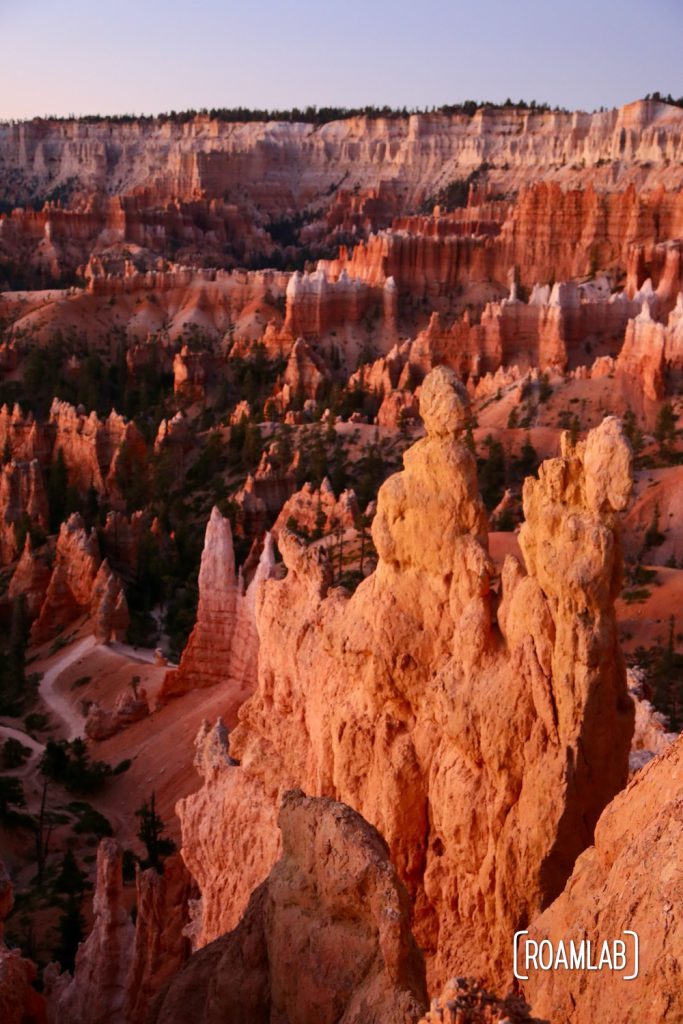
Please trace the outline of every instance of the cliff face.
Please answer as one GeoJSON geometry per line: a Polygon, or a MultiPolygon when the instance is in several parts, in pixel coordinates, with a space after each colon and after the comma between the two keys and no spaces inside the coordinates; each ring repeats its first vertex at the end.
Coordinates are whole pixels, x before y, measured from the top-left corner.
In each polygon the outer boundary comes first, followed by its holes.
{"type": "MultiPolygon", "coordinates": [[[[119,124],[38,121],[0,126],[0,179],[7,183],[2,198],[21,199],[38,195],[74,179],[89,193],[154,195],[160,203],[176,197],[190,201],[202,195],[218,198],[240,189],[269,212],[305,204],[343,181],[345,192],[376,187],[379,164],[387,181],[399,181],[413,197],[421,198],[454,178],[465,177],[484,162],[497,165],[496,190],[502,192],[518,185],[533,164],[536,175],[572,184],[589,176],[599,184],[614,188],[633,180],[643,187],[650,181],[678,185],[683,147],[683,115],[679,109],[652,101],[643,101],[602,113],[540,113],[510,109],[481,108],[472,118],[463,115],[421,114],[391,120],[357,117],[320,126],[289,123],[222,123],[200,116],[188,123],[119,124]]],[[[120,217],[111,206],[112,227],[120,217]]]]}
{"type": "Polygon", "coordinates": [[[253,894],[237,928],[192,956],[185,968],[172,980],[150,1020],[156,1024],[174,1024],[183,1015],[201,1024],[237,1021],[265,1024],[279,1019],[294,1024],[312,1021],[331,1022],[342,1020],[351,1024],[384,1024],[388,1021],[416,1022],[425,1006],[424,965],[409,929],[409,900],[390,862],[386,844],[373,828],[351,809],[328,799],[311,799],[296,791],[285,794],[278,821],[282,834],[282,854],[265,881],[253,894]]]}
{"type": "MultiPolygon", "coordinates": [[[[624,928],[634,929],[640,939],[639,977],[625,984],[620,974],[605,970],[592,972],[532,971],[523,988],[538,1014],[572,1022],[613,1020],[618,1005],[618,1020],[631,1024],[641,1021],[678,1021],[683,1011],[679,966],[683,943],[683,922],[679,896],[683,882],[683,871],[679,856],[682,828],[681,803],[683,795],[683,742],[679,739],[670,749],[638,772],[626,790],[618,795],[603,813],[596,828],[595,844],[580,856],[563,893],[532,925],[529,932],[536,941],[549,937],[553,943],[589,940],[594,950],[600,950],[603,942],[621,938],[624,928]]],[[[627,937],[629,964],[633,964],[631,939],[627,937]]]]}
{"type": "Polygon", "coordinates": [[[440,367],[425,379],[419,400],[428,435],[404,454],[405,469],[381,486],[373,531],[379,566],[351,597],[330,588],[330,568],[324,553],[282,530],[278,542],[289,574],[283,581],[268,581],[258,599],[259,683],[230,738],[230,754],[240,762],[178,805],[183,831],[183,854],[203,893],[203,906],[196,932],[200,946],[234,926],[254,881],[265,876],[277,850],[272,828],[279,793],[294,785],[347,802],[365,816],[386,837],[394,864],[413,898],[415,938],[426,951],[432,982],[442,982],[455,968],[499,983],[508,980],[511,932],[559,894],[578,853],[589,844],[600,811],[626,780],[633,715],[616,638],[613,602],[620,581],[620,545],[615,510],[624,507],[630,488],[630,454],[616,420],[608,420],[573,451],[565,439],[562,456],[544,464],[538,481],[528,481],[523,499],[527,521],[521,538],[530,575],[510,556],[499,579],[487,554],[486,517],[477,489],[475,459],[458,437],[468,417],[468,397],[451,372],[440,367]],[[235,835],[228,859],[216,849],[235,835]],[[201,816],[206,806],[213,808],[210,822],[201,816]]]}
{"type": "MultiPolygon", "coordinates": [[[[90,264],[93,253],[121,265],[129,248],[141,248],[161,265],[164,258],[230,268],[270,259],[280,249],[278,226],[293,225],[300,249],[323,253],[331,243],[365,236],[399,221],[388,254],[393,267],[414,266],[408,290],[434,294],[444,281],[482,274],[499,281],[509,267],[519,263],[525,284],[550,279],[548,260],[553,257],[556,278],[586,273],[593,258],[614,259],[631,229],[647,249],[658,238],[660,222],[667,238],[680,238],[680,160],[683,149],[683,116],[678,108],[643,100],[618,110],[587,115],[484,108],[472,117],[434,113],[387,119],[350,118],[320,126],[290,123],[226,123],[199,116],[186,123],[85,124],[43,121],[0,126],[0,197],[18,207],[0,218],[0,269],[10,279],[33,274],[38,288],[45,275],[54,279],[90,264]],[[478,174],[470,195],[477,208],[443,221],[452,237],[426,238],[413,215],[451,185],[478,174]],[[521,219],[510,215],[509,205],[489,197],[521,193],[535,181],[547,186],[521,205],[521,219]],[[38,212],[24,206],[54,192],[56,187],[72,197],[66,206],[49,201],[38,212]],[[634,199],[631,186],[644,193],[667,189],[665,198],[634,199]],[[621,193],[614,204],[608,193],[621,193]]],[[[348,316],[361,316],[375,302],[367,277],[309,283],[293,333],[307,332],[313,323],[335,325],[341,306],[348,316]]],[[[119,294],[127,287],[120,273],[117,281],[91,281],[94,295],[109,287],[119,294]]],[[[141,277],[163,276],[163,266],[147,266],[141,277]]],[[[633,264],[653,254],[633,252],[633,264]]]]}
{"type": "Polygon", "coordinates": [[[421,299],[443,298],[473,282],[492,281],[503,287],[513,267],[520,283],[531,289],[538,281],[567,280],[594,273],[596,268],[617,268],[627,276],[630,295],[649,277],[671,297],[681,288],[680,244],[669,240],[677,239],[683,227],[683,200],[679,191],[640,193],[632,186],[620,191],[598,191],[592,186],[566,190],[557,183],[539,181],[535,172],[514,201],[474,206],[445,214],[436,206],[432,216],[396,217],[390,227],[375,233],[351,250],[341,247],[338,259],[318,261],[318,273],[323,270],[332,283],[343,273],[351,280],[379,290],[390,276],[401,294],[421,299]]]}

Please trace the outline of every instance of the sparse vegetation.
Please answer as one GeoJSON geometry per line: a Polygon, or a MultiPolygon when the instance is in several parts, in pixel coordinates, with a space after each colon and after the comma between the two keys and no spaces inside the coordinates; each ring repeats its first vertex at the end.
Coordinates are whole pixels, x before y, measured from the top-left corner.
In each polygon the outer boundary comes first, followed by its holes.
{"type": "Polygon", "coordinates": [[[175,843],[169,838],[164,836],[165,827],[161,818],[156,812],[155,794],[153,792],[149,801],[145,801],[139,809],[135,812],[140,821],[138,837],[146,850],[147,856],[142,867],[153,867],[159,871],[163,870],[163,859],[175,851],[175,843]]]}
{"type": "Polygon", "coordinates": [[[62,784],[69,791],[79,793],[95,793],[102,788],[106,780],[112,773],[111,766],[101,761],[91,761],[84,739],[77,738],[72,741],[48,739],[40,764],[40,770],[46,779],[62,784]]]}

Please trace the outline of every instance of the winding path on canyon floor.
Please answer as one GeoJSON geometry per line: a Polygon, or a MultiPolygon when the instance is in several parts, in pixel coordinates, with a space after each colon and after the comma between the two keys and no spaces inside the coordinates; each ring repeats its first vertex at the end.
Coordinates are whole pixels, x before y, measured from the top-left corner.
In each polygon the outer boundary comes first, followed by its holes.
{"type": "Polygon", "coordinates": [[[47,707],[61,722],[64,728],[67,740],[72,740],[83,734],[85,722],[83,717],[71,704],[65,694],[56,691],[55,686],[61,674],[75,662],[94,647],[96,643],[95,637],[91,635],[86,637],[64,650],[44,673],[39,685],[40,696],[47,707]]]}

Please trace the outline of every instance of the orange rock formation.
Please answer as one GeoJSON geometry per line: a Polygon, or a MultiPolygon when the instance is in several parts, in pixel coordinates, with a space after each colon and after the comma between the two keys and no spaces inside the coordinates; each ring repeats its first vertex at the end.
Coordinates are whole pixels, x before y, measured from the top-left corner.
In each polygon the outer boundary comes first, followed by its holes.
{"type": "Polygon", "coordinates": [[[124,639],[129,620],[127,604],[121,584],[106,561],[101,561],[97,537],[94,531],[87,533],[80,514],[74,513],[61,526],[56,548],[54,567],[39,613],[31,628],[31,637],[34,642],[41,643],[55,636],[82,615],[91,614],[93,618],[93,631],[99,641],[106,642],[112,639],[124,639]]]}
{"type": "Polygon", "coordinates": [[[530,1009],[522,998],[512,995],[502,999],[487,991],[470,978],[451,978],[437,999],[432,999],[431,1008],[419,1024],[545,1024],[537,1018],[530,1016],[530,1009]]]}
{"type": "Polygon", "coordinates": [[[224,714],[231,727],[236,719],[237,710],[255,686],[258,648],[254,608],[255,594],[260,582],[268,578],[274,566],[272,543],[268,534],[254,578],[245,593],[241,572],[236,574],[230,522],[214,507],[207,525],[198,581],[199,595],[196,623],[184,650],[178,668],[166,674],[160,695],[161,700],[200,687],[223,683],[226,703],[224,714]]]}
{"type": "Polygon", "coordinates": [[[344,490],[337,499],[327,476],[319,488],[313,488],[311,484],[307,483],[286,501],[273,526],[273,534],[276,539],[283,528],[291,529],[290,520],[294,520],[297,530],[312,536],[316,533],[329,533],[340,526],[346,529],[355,527],[360,512],[354,490],[344,490]]]}
{"type": "Polygon", "coordinates": [[[50,969],[46,978],[46,993],[53,1020],[86,1021],[90,1024],[104,1024],[109,1021],[122,1021],[134,948],[135,928],[124,903],[122,876],[122,850],[114,839],[104,838],[100,843],[97,855],[97,877],[93,908],[94,920],[92,929],[86,941],[79,945],[73,978],[50,969]]]}
{"type": "Polygon", "coordinates": [[[18,463],[11,461],[3,466],[0,471],[0,565],[7,564],[15,560],[19,554],[19,527],[38,527],[46,531],[48,524],[48,506],[40,467],[37,459],[27,463],[18,463]]]}
{"type": "Polygon", "coordinates": [[[27,535],[22,553],[12,577],[8,590],[8,594],[11,600],[16,600],[21,595],[25,596],[28,616],[34,620],[38,615],[43,604],[51,578],[52,572],[44,555],[39,555],[34,552],[31,541],[30,535],[27,535]]]}
{"type": "Polygon", "coordinates": [[[93,486],[100,495],[117,491],[116,474],[122,447],[125,443],[129,457],[145,460],[146,452],[145,442],[135,424],[112,411],[105,421],[101,422],[93,411],[87,416],[67,403],[55,399],[50,412],[50,421],[54,438],[54,453],[62,451],[69,474],[69,482],[83,493],[93,486]]]}
{"type": "MultiPolygon", "coordinates": [[[[683,953],[683,922],[679,897],[683,886],[683,868],[680,857],[683,824],[680,807],[683,796],[683,742],[680,738],[669,750],[645,766],[603,812],[595,831],[595,844],[580,856],[562,895],[531,925],[530,935],[538,941],[547,937],[554,943],[587,940],[599,951],[603,942],[621,938],[625,927],[634,930],[640,938],[639,977],[625,984],[620,973],[606,970],[590,972],[552,971],[542,972],[532,969],[524,988],[538,1015],[573,1024],[592,1020],[628,1024],[644,1021],[680,1020],[683,1009],[680,980],[680,960],[683,953]]],[[[629,944],[629,965],[633,965],[632,948],[629,944]]]]}
{"type": "Polygon", "coordinates": [[[278,850],[272,827],[279,793],[294,785],[347,802],[370,820],[387,839],[393,860],[413,899],[415,936],[427,953],[432,981],[441,982],[457,968],[499,982],[508,979],[511,933],[559,894],[579,852],[589,844],[600,811],[626,781],[633,712],[617,642],[613,603],[620,584],[621,560],[616,510],[624,508],[630,489],[630,453],[617,421],[609,418],[573,451],[565,437],[561,456],[544,463],[538,480],[528,480],[524,492],[525,523],[520,540],[530,575],[510,556],[498,581],[486,549],[486,516],[477,491],[475,459],[457,436],[467,422],[468,397],[450,370],[439,368],[426,377],[420,403],[428,435],[404,454],[405,471],[388,479],[380,490],[373,532],[379,567],[350,597],[330,587],[331,572],[324,553],[281,530],[279,544],[289,574],[284,580],[267,582],[258,601],[259,683],[230,738],[230,752],[241,764],[212,770],[203,791],[180,802],[184,857],[203,894],[202,913],[195,926],[198,946],[233,928],[254,884],[265,875],[278,850]],[[217,848],[225,842],[230,848],[229,860],[217,848]]]}
{"type": "Polygon", "coordinates": [[[377,832],[350,808],[328,799],[311,799],[296,790],[285,795],[279,817],[283,853],[264,883],[254,891],[241,921],[234,930],[197,953],[171,982],[149,1024],[172,1024],[188,1014],[196,1024],[217,1024],[225,1020],[265,1024],[278,1018],[291,1024],[342,1020],[351,1024],[385,1024],[389,1021],[416,1022],[425,1006],[424,965],[409,929],[410,908],[407,894],[388,858],[387,846],[377,832]]]}
{"type": "Polygon", "coordinates": [[[13,902],[12,885],[4,864],[0,860],[0,1018],[4,1024],[45,1024],[46,1015],[44,998],[32,986],[37,974],[36,965],[30,960],[22,958],[18,949],[8,949],[3,940],[4,921],[12,910],[13,902]]]}

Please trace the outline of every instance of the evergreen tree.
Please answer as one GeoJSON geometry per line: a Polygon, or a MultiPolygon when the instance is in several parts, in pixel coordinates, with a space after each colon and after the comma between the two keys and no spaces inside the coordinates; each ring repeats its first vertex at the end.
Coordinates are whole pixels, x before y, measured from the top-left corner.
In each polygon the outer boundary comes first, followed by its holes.
{"type": "Polygon", "coordinates": [[[68,849],[63,857],[59,874],[55,882],[55,889],[57,892],[66,893],[70,895],[75,895],[83,892],[87,881],[85,873],[81,871],[78,865],[74,854],[72,850],[68,849]]]}
{"type": "Polygon", "coordinates": [[[670,454],[670,448],[676,437],[676,417],[670,402],[667,402],[663,404],[658,413],[655,426],[654,435],[659,445],[661,455],[664,456],[670,454]]]}
{"type": "Polygon", "coordinates": [[[625,434],[631,445],[634,455],[638,456],[642,449],[644,441],[642,432],[638,426],[636,415],[631,409],[628,409],[622,419],[622,423],[625,434]]]}
{"type": "Polygon", "coordinates": [[[25,653],[28,639],[29,625],[26,598],[22,593],[13,603],[8,647],[0,655],[0,706],[5,714],[19,714],[26,694],[25,653]]]}
{"type": "Polygon", "coordinates": [[[504,452],[501,442],[494,439],[491,435],[487,435],[483,443],[488,451],[487,457],[480,460],[479,479],[482,498],[488,510],[490,511],[501,501],[505,487],[506,470],[504,452]]]}
{"type": "Polygon", "coordinates": [[[146,866],[150,866],[160,871],[162,870],[162,858],[172,853],[175,848],[175,842],[163,836],[165,826],[160,816],[156,812],[155,796],[153,792],[149,801],[145,801],[135,813],[140,820],[140,826],[137,835],[145,847],[147,852],[146,866]]]}
{"type": "Polygon", "coordinates": [[[47,492],[48,500],[50,533],[58,533],[61,524],[66,517],[68,498],[68,472],[62,448],[60,447],[54,457],[49,470],[47,492]]]}
{"type": "Polygon", "coordinates": [[[85,937],[84,924],[79,901],[75,896],[70,896],[65,913],[59,917],[58,930],[60,941],[59,945],[55,951],[55,955],[63,970],[73,972],[75,965],[75,958],[78,947],[85,937]]]}
{"type": "Polygon", "coordinates": [[[11,807],[26,807],[26,802],[21,781],[15,777],[9,776],[0,776],[0,820],[6,819],[11,812],[11,807]]]}

